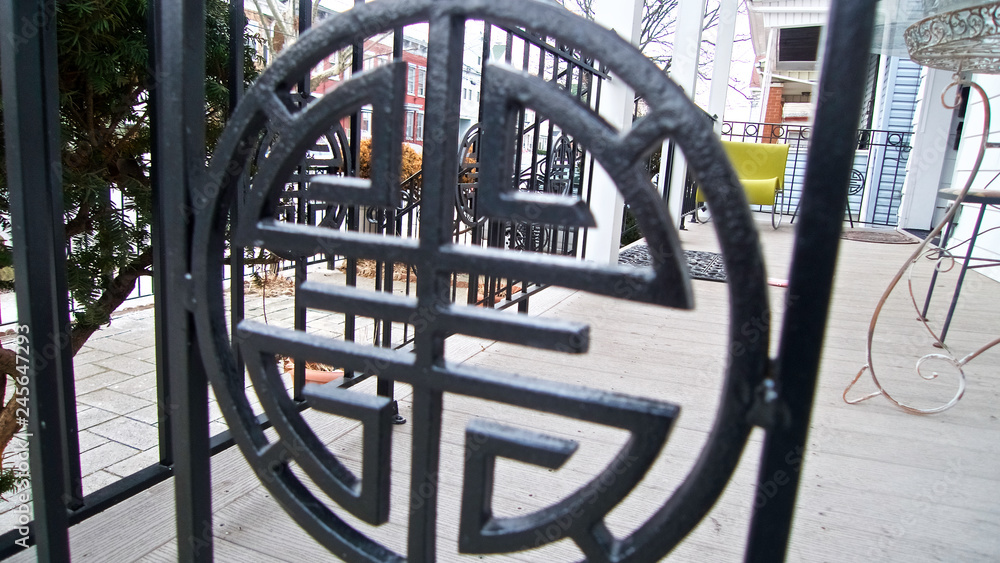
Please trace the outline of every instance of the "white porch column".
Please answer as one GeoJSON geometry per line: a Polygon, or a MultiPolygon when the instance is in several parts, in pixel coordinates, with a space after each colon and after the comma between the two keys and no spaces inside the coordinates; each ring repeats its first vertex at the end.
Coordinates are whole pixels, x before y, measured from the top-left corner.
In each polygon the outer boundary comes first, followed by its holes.
{"type": "MultiPolygon", "coordinates": [[[[671,64],[670,77],[683,88],[690,98],[694,99],[698,77],[698,63],[702,34],[703,20],[706,8],[706,0],[679,0],[676,30],[674,42],[675,48],[671,64]]],[[[683,205],[684,183],[686,176],[686,163],[680,151],[676,149],[674,162],[669,180],[668,208],[678,228],[683,205]]],[[[664,141],[661,152],[661,166],[666,160],[669,145],[664,141]]],[[[666,175],[661,170],[659,187],[661,194],[666,187],[666,175]]]]}
{"type": "Polygon", "coordinates": [[[750,122],[764,123],[766,120],[765,116],[767,107],[767,103],[770,97],[770,88],[772,81],[771,66],[776,56],[777,29],[771,28],[768,33],[763,62],[763,72],[761,72],[761,97],[760,102],[751,116],[750,122]]]}
{"type": "MultiPolygon", "coordinates": [[[[915,116],[916,128],[912,137],[912,150],[908,159],[908,168],[899,211],[899,226],[904,228],[931,229],[933,224],[938,190],[942,183],[942,174],[947,154],[951,151],[949,137],[954,111],[944,107],[941,101],[941,95],[952,80],[953,72],[935,69],[927,69],[921,87],[919,105],[915,116]]],[[[955,91],[953,87],[948,95],[953,98],[955,91]]]]}
{"type": "MultiPolygon", "coordinates": [[[[586,259],[603,264],[616,263],[619,246],[624,202],[613,181],[600,166],[595,166],[590,208],[598,226],[589,230],[586,245],[586,259]]],[[[593,4],[596,22],[619,33],[624,38],[637,46],[639,39],[643,0],[631,0],[624,2],[618,0],[594,0],[593,4]]],[[[613,76],[611,81],[606,81],[602,86],[600,101],[600,114],[613,126],[622,130],[630,129],[634,110],[634,91],[625,85],[623,80],[613,76]]]]}
{"type": "Polygon", "coordinates": [[[719,16],[719,22],[717,28],[716,47],[710,89],[709,101],[707,110],[709,114],[719,117],[715,125],[716,134],[720,134],[725,112],[732,61],[733,46],[738,10],[738,0],[721,0],[719,16]]]}

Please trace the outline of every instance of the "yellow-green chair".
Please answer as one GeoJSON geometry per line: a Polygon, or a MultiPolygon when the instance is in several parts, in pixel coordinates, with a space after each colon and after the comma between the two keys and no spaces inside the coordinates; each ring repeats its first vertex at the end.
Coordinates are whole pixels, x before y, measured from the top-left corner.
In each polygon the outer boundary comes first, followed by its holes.
{"type": "MultiPolygon", "coordinates": [[[[771,205],[771,217],[772,227],[777,229],[781,222],[781,209],[784,205],[784,177],[789,149],[789,144],[775,144],[722,141],[723,146],[737,175],[741,182],[750,205],[771,205]]],[[[703,197],[699,189],[696,195],[696,209],[695,220],[704,221],[703,197]]]]}

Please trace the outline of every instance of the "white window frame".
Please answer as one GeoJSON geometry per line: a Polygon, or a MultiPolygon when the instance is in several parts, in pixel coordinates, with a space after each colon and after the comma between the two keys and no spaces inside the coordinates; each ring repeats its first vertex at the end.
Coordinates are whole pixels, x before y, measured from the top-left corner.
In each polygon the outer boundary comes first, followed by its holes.
{"type": "Polygon", "coordinates": [[[406,121],[405,125],[404,134],[406,140],[412,140],[413,136],[414,120],[415,112],[411,111],[406,111],[406,121]]]}
{"type": "Polygon", "coordinates": [[[361,130],[370,134],[371,133],[372,119],[372,112],[363,110],[362,113],[361,130]]]}

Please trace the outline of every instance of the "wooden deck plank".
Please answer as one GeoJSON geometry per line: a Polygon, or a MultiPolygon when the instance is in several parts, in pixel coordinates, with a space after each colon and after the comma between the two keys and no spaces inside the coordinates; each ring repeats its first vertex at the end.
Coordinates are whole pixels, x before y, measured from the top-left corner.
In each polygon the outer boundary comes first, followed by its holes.
{"type": "MultiPolygon", "coordinates": [[[[990,351],[968,367],[968,391],[956,408],[937,416],[909,416],[879,397],[853,407],[842,402],[841,393],[864,362],[864,342],[870,314],[886,282],[914,247],[843,241],[795,522],[788,561],[994,561],[1000,552],[1000,424],[996,414],[1000,384],[995,376],[1000,350],[990,351]]],[[[448,360],[677,403],[683,408],[666,448],[637,490],[608,516],[614,533],[625,534],[661,506],[689,471],[714,420],[724,362],[728,321],[727,285],[695,281],[696,311],[686,312],[621,302],[553,288],[532,298],[532,313],[592,324],[591,354],[569,356],[465,337],[449,339],[448,360]]],[[[579,441],[582,447],[563,468],[553,472],[504,460],[499,461],[495,505],[499,515],[516,515],[553,504],[594,476],[624,442],[624,433],[545,414],[448,394],[446,400],[439,520],[439,559],[443,561],[481,560],[455,553],[465,447],[464,426],[476,416],[579,441]]],[[[219,561],[295,561],[327,559],[331,556],[285,514],[234,449],[213,458],[216,553],[219,561]]],[[[73,528],[73,555],[86,559],[116,561],[169,561],[174,559],[172,487],[168,481],[73,528]]],[[[755,489],[761,432],[756,431],[725,492],[706,519],[674,551],[671,561],[741,561],[755,489]]],[[[949,383],[929,384],[913,375],[911,355],[932,353],[904,293],[889,300],[876,341],[880,348],[879,378],[902,394],[930,397],[933,392],[949,394],[949,383]]],[[[957,351],[968,351],[1000,332],[1000,284],[971,273],[947,343],[957,351]]],[[[412,424],[394,428],[391,521],[378,529],[344,518],[401,552],[405,539],[412,424]]],[[[360,464],[360,430],[356,423],[312,412],[306,415],[318,434],[353,469],[360,464]]],[[[775,231],[760,229],[770,277],[786,277],[792,242],[791,228],[775,231]]],[[[539,550],[481,559],[511,561],[572,561],[581,557],[575,546],[565,541],[539,550]]],[[[710,227],[692,225],[680,235],[686,249],[717,249],[710,227]]],[[[771,350],[777,349],[786,289],[770,288],[772,316],[771,350]]],[[[411,415],[409,386],[396,386],[402,415],[411,415]]],[[[869,381],[860,382],[859,393],[873,388],[869,381]]],[[[916,279],[925,284],[930,275],[922,271],[916,279]]],[[[32,550],[12,560],[26,562],[32,550]]]]}

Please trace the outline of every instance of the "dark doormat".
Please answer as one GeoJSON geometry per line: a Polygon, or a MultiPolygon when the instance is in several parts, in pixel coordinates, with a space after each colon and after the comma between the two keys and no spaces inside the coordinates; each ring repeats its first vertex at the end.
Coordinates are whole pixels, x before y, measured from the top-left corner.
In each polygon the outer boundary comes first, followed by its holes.
{"type": "Polygon", "coordinates": [[[893,230],[863,229],[848,229],[843,232],[842,238],[848,240],[877,243],[890,244],[915,244],[920,242],[920,239],[910,234],[893,230]]]}
{"type": "MultiPolygon", "coordinates": [[[[917,229],[905,228],[904,231],[920,239],[921,241],[927,238],[931,232],[930,230],[917,229]]],[[[940,234],[931,240],[930,243],[931,246],[939,246],[940,234]]]]}
{"type": "Polygon", "coordinates": [[[930,232],[932,231],[928,230],[920,229],[904,228],[903,230],[908,233],[922,240],[926,239],[930,232]]]}
{"type": "MultiPolygon", "coordinates": [[[[727,278],[721,254],[712,252],[685,250],[684,252],[691,278],[710,281],[726,282],[727,278]]],[[[638,266],[652,266],[652,257],[646,244],[633,246],[619,253],[619,264],[638,266]]]]}

